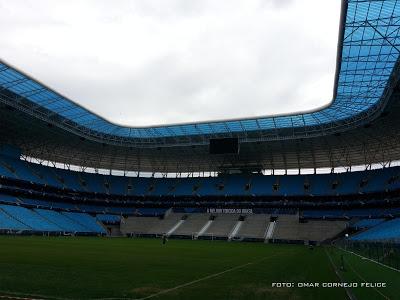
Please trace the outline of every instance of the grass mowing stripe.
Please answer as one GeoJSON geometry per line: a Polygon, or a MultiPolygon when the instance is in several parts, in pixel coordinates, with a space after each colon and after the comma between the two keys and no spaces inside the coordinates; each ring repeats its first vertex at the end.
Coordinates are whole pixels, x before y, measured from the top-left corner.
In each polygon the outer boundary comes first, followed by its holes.
{"type": "Polygon", "coordinates": [[[235,267],[230,268],[226,270],[206,276],[186,283],[167,289],[166,289],[154,294],[140,298],[99,298],[96,300],[144,300],[153,298],[167,293],[175,290],[189,286],[193,284],[213,278],[235,270],[243,268],[256,263],[259,263],[267,259],[278,256],[280,254],[275,254],[277,255],[273,255],[266,257],[265,257],[257,261],[253,262],[246,263],[235,267]]]}

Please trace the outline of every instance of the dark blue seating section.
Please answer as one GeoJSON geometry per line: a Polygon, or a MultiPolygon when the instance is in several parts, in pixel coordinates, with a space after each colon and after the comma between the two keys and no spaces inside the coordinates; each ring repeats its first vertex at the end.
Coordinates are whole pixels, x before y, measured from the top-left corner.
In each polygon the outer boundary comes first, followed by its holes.
{"type": "Polygon", "coordinates": [[[167,210],[166,208],[137,208],[134,213],[138,215],[147,216],[160,216],[164,215],[167,210]]]}
{"type": "Polygon", "coordinates": [[[376,170],[333,174],[297,175],[276,176],[250,175],[234,175],[214,177],[182,178],[160,178],[128,177],[93,174],[66,170],[38,165],[7,156],[0,155],[0,175],[8,178],[19,179],[40,184],[80,191],[93,192],[105,194],[144,196],[163,196],[167,195],[182,196],[243,196],[247,195],[260,196],[303,196],[307,195],[324,196],[346,195],[387,191],[400,189],[400,167],[395,167],[376,170]]]}
{"type": "Polygon", "coordinates": [[[361,209],[342,210],[344,209],[326,210],[304,210],[302,213],[303,217],[309,219],[320,219],[324,218],[327,219],[332,218],[330,219],[347,218],[376,218],[391,217],[399,215],[400,217],[400,208],[359,208],[361,209]]]}
{"type": "Polygon", "coordinates": [[[13,196],[5,195],[0,195],[0,203],[8,204],[8,203],[12,204],[16,204],[20,202],[18,198],[13,196]]]}
{"type": "Polygon", "coordinates": [[[121,216],[117,215],[103,214],[98,214],[97,216],[96,214],[96,219],[104,223],[111,224],[115,224],[120,223],[121,219],[121,216]]]}
{"type": "Polygon", "coordinates": [[[400,217],[392,220],[381,223],[367,230],[355,235],[350,238],[350,240],[357,241],[383,241],[387,240],[396,241],[400,241],[400,217]]]}
{"type": "Polygon", "coordinates": [[[372,228],[373,227],[380,224],[385,221],[385,219],[379,218],[376,218],[372,219],[363,219],[356,222],[351,225],[351,227],[357,230],[372,228]]]}
{"type": "Polygon", "coordinates": [[[41,209],[30,209],[25,207],[14,205],[8,205],[0,204],[0,230],[18,231],[39,232],[72,233],[99,234],[105,234],[106,232],[104,228],[99,224],[97,222],[96,218],[84,213],[70,212],[58,212],[53,210],[41,209]]]}
{"type": "Polygon", "coordinates": [[[109,206],[105,203],[103,206],[99,205],[76,204],[64,202],[56,202],[18,197],[0,194],[0,204],[10,204],[19,205],[30,208],[39,208],[47,210],[57,210],[95,214],[102,215],[133,215],[133,214],[145,216],[161,216],[166,212],[167,208],[137,208],[131,207],[109,206]]]}

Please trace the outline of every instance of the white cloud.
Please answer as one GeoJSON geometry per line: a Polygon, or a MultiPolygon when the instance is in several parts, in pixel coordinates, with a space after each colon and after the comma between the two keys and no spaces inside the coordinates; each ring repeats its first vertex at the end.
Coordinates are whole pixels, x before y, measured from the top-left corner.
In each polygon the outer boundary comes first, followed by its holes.
{"type": "Polygon", "coordinates": [[[61,93],[111,121],[128,125],[145,125],[255,116],[314,109],[331,101],[336,58],[336,49],[339,23],[340,1],[296,0],[245,1],[193,0],[100,1],[42,0],[25,1],[17,0],[0,0],[0,57],[20,68],[61,93]]]}

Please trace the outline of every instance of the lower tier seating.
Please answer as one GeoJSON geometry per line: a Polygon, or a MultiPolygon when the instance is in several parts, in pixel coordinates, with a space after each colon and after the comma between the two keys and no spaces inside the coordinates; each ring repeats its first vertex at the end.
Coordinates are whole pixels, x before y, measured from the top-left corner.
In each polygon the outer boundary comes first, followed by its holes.
{"type": "Polygon", "coordinates": [[[379,224],[367,230],[353,236],[353,237],[349,238],[354,241],[374,241],[395,240],[400,241],[400,218],[395,218],[397,219],[390,220],[379,224]]]}
{"type": "Polygon", "coordinates": [[[210,214],[198,214],[194,213],[196,214],[190,214],[183,224],[172,234],[177,235],[184,235],[188,236],[195,235],[202,229],[209,219],[210,218],[210,214]]]}
{"type": "Polygon", "coordinates": [[[170,213],[169,215],[163,218],[157,217],[129,217],[125,219],[125,220],[121,222],[121,232],[124,234],[159,234],[157,235],[165,234],[179,222],[185,214],[177,213],[170,213]]]}
{"type": "Polygon", "coordinates": [[[219,214],[217,215],[216,215],[214,220],[206,231],[203,235],[206,236],[217,237],[228,237],[230,233],[231,233],[239,219],[239,215],[235,214],[219,214]]]}
{"type": "Polygon", "coordinates": [[[379,218],[374,218],[372,219],[363,219],[356,222],[351,225],[351,227],[357,230],[371,228],[380,224],[385,221],[385,219],[379,218]]]}
{"type": "Polygon", "coordinates": [[[254,238],[261,239],[265,238],[266,231],[269,224],[270,219],[270,215],[258,214],[260,215],[252,215],[246,216],[246,217],[238,233],[237,234],[238,237],[247,238],[254,238]]]}
{"type": "MultiPolygon", "coordinates": [[[[243,220],[241,225],[235,235],[235,239],[253,239],[262,240],[266,238],[267,229],[270,224],[271,215],[267,214],[251,214],[247,215],[231,214],[190,213],[186,214],[176,213],[171,213],[166,218],[133,216],[124,219],[121,223],[121,232],[125,235],[136,234],[134,235],[153,234],[158,235],[170,233],[173,236],[186,236],[191,238],[228,239],[238,223],[239,220],[243,220]],[[172,232],[170,232],[178,222],[180,225],[172,232]]],[[[298,215],[281,215],[277,217],[276,226],[273,232],[272,239],[278,240],[315,241],[320,242],[334,237],[346,229],[348,225],[348,221],[310,220],[304,223],[299,221],[298,215]]]]}
{"type": "Polygon", "coordinates": [[[0,205],[0,230],[5,231],[16,231],[39,232],[77,233],[96,234],[106,234],[105,230],[101,225],[97,223],[96,218],[84,213],[57,212],[53,210],[37,209],[31,209],[19,206],[7,205],[0,205]]]}
{"type": "Polygon", "coordinates": [[[311,220],[303,223],[299,222],[299,219],[297,215],[283,215],[278,217],[275,230],[273,235],[273,239],[278,240],[302,240],[315,241],[319,242],[334,237],[343,231],[348,226],[348,222],[344,221],[331,221],[327,220],[323,221],[315,221],[311,220]]]}

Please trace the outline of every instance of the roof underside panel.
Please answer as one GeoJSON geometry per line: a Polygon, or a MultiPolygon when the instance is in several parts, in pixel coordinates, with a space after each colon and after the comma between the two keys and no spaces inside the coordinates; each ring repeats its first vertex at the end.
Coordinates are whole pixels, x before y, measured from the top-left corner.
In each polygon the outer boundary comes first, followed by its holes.
{"type": "Polygon", "coordinates": [[[85,129],[100,136],[105,135],[116,138],[135,139],[146,139],[211,135],[232,135],[260,131],[266,131],[288,129],[298,129],[324,125],[355,118],[367,111],[377,109],[382,99],[392,73],[399,58],[400,36],[400,5],[397,0],[368,1],[362,0],[357,1],[349,0],[343,4],[343,19],[338,51],[338,60],[335,96],[331,105],[318,111],[284,116],[262,117],[251,119],[209,122],[205,123],[158,126],[146,128],[130,128],[113,124],[83,108],[19,71],[0,61],[0,96],[6,91],[11,92],[14,98],[10,100],[10,93],[0,99],[14,102],[29,101],[39,108],[43,108],[58,116],[77,127],[85,129]]]}

